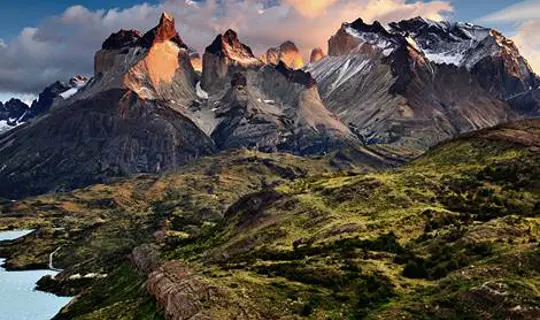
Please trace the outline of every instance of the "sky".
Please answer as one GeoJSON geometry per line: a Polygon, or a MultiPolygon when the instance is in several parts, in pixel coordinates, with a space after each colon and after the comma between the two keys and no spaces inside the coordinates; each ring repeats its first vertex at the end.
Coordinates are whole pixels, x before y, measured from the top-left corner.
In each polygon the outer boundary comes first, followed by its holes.
{"type": "Polygon", "coordinates": [[[435,20],[445,19],[471,22],[500,30],[508,37],[513,39],[535,70],[540,71],[540,0],[325,0],[107,0],[19,0],[0,2],[0,102],[14,96],[30,102],[44,87],[57,80],[65,81],[76,74],[93,75],[93,56],[110,33],[123,29],[137,29],[143,32],[155,26],[162,11],[168,11],[175,16],[179,33],[186,43],[200,51],[219,33],[231,28],[237,30],[241,39],[259,53],[286,40],[292,40],[305,52],[318,45],[325,48],[327,39],[338,29],[342,22],[355,20],[358,16],[369,22],[376,20],[387,22],[410,18],[420,15],[435,20]]]}

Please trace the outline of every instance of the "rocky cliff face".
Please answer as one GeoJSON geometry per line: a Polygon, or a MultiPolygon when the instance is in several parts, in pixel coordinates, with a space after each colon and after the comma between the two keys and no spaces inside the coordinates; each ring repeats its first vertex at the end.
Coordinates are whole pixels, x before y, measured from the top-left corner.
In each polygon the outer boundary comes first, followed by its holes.
{"type": "Polygon", "coordinates": [[[218,35],[211,45],[207,47],[203,56],[203,68],[201,84],[203,89],[211,93],[221,90],[230,82],[230,77],[236,72],[260,68],[264,63],[255,57],[250,47],[240,42],[236,33],[232,30],[228,30],[223,34],[218,35]]]}
{"type": "Polygon", "coordinates": [[[112,89],[96,95],[92,99],[81,100],[67,107],[61,108],[21,130],[16,130],[0,138],[0,158],[3,165],[0,175],[3,182],[0,187],[0,194],[5,197],[16,198],[31,194],[39,194],[51,191],[63,191],[105,181],[109,177],[144,172],[159,173],[182,165],[201,156],[212,154],[214,150],[213,142],[190,120],[167,105],[157,101],[142,99],[133,91],[117,89],[112,89]]]}
{"type": "Polygon", "coordinates": [[[25,103],[18,99],[14,99],[12,98],[4,104],[0,102],[0,120],[6,121],[10,123],[17,123],[25,114],[29,110],[29,106],[25,104],[25,103]]]}
{"type": "Polygon", "coordinates": [[[150,294],[155,297],[159,304],[163,306],[165,310],[165,315],[167,319],[183,320],[194,319],[264,319],[265,317],[260,316],[256,311],[247,307],[245,303],[237,303],[238,298],[234,297],[230,290],[208,281],[206,277],[198,275],[196,271],[178,262],[170,262],[165,264],[150,274],[147,283],[147,289],[150,294]]]}
{"type": "Polygon", "coordinates": [[[281,60],[287,67],[294,69],[301,69],[304,65],[304,61],[301,55],[300,51],[294,43],[290,41],[286,41],[277,47],[269,48],[266,52],[261,58],[264,63],[269,64],[278,65],[281,60]]]}
{"type": "Polygon", "coordinates": [[[368,143],[396,143],[421,148],[425,148],[460,133],[490,126],[534,113],[536,108],[534,94],[528,94],[527,103],[509,103],[508,95],[512,93],[522,96],[535,86],[536,77],[512,43],[493,30],[463,23],[435,22],[417,18],[384,26],[379,23],[367,24],[360,19],[352,23],[345,23],[329,41],[329,56],[308,67],[317,81],[325,104],[345,121],[368,143]]]}
{"type": "MultiPolygon", "coordinates": [[[[55,108],[45,117],[32,121],[31,125],[1,137],[0,157],[3,164],[0,177],[4,181],[0,187],[0,194],[5,197],[14,198],[30,194],[67,190],[106,180],[110,176],[121,176],[141,172],[161,172],[178,167],[200,156],[214,153],[214,143],[190,118],[189,106],[195,97],[195,76],[186,47],[174,29],[174,20],[164,13],[158,26],[142,36],[137,31],[119,31],[104,42],[103,47],[96,55],[95,76],[83,89],[63,104],[55,108]]],[[[37,102],[47,106],[57,93],[66,89],[58,82],[46,90],[37,102]]],[[[85,81],[80,78],[74,78],[72,82],[75,86],[85,81]]]]}
{"type": "Polygon", "coordinates": [[[196,77],[192,64],[189,50],[176,31],[174,25],[174,18],[164,13],[160,20],[160,24],[142,36],[138,31],[130,31],[122,30],[110,36],[103,45],[101,50],[96,53],[95,62],[95,79],[85,95],[81,95],[81,98],[87,98],[95,93],[110,89],[128,89],[134,91],[142,98],[149,100],[175,101],[173,104],[186,105],[196,97],[195,91],[196,77]]]}
{"type": "Polygon", "coordinates": [[[300,70],[294,70],[286,66],[281,60],[277,66],[266,66],[260,70],[248,72],[244,74],[237,73],[232,77],[230,89],[213,104],[217,106],[216,115],[219,123],[211,135],[219,148],[226,149],[245,147],[252,149],[267,151],[284,151],[300,154],[310,154],[327,152],[343,146],[348,142],[353,143],[357,142],[347,126],[342,123],[336,116],[326,109],[319,96],[315,81],[310,74],[300,70]]]}

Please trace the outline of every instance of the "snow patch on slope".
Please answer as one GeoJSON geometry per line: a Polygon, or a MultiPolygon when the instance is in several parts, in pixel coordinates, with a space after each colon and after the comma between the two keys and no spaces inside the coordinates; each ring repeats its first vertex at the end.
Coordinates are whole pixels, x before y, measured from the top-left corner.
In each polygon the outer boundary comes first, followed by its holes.
{"type": "Polygon", "coordinates": [[[73,96],[74,95],[78,92],[78,89],[76,88],[72,88],[60,94],[61,97],[66,100],[73,96]]]}
{"type": "Polygon", "coordinates": [[[9,122],[6,120],[0,120],[0,134],[1,134],[8,131],[13,129],[25,123],[23,122],[9,122]]]}
{"type": "Polygon", "coordinates": [[[458,67],[463,66],[464,54],[457,52],[438,52],[424,51],[424,55],[428,60],[437,64],[443,64],[454,65],[458,67]]]}
{"type": "Polygon", "coordinates": [[[327,56],[316,63],[309,66],[306,70],[311,73],[318,83],[326,82],[326,81],[330,82],[329,89],[326,95],[328,95],[346,83],[352,78],[360,74],[366,74],[370,72],[372,64],[370,60],[360,56],[354,55],[342,56],[335,57],[327,56]]]}
{"type": "Polygon", "coordinates": [[[396,49],[396,45],[392,42],[376,33],[361,32],[349,26],[344,29],[347,33],[361,40],[363,45],[365,43],[378,47],[383,53],[383,55],[388,56],[396,49]]]}
{"type": "Polygon", "coordinates": [[[198,97],[205,100],[209,99],[209,96],[207,92],[203,90],[201,86],[201,82],[199,80],[196,85],[196,93],[198,97]]]}
{"type": "Polygon", "coordinates": [[[360,40],[361,45],[365,43],[377,47],[382,51],[384,56],[390,56],[400,45],[398,38],[405,40],[408,45],[424,55],[430,61],[436,64],[445,64],[472,69],[478,62],[487,57],[499,54],[504,47],[496,38],[492,29],[463,22],[438,22],[421,18],[413,19],[390,24],[384,28],[386,32],[356,29],[351,25],[345,25],[345,31],[350,35],[360,40]]]}

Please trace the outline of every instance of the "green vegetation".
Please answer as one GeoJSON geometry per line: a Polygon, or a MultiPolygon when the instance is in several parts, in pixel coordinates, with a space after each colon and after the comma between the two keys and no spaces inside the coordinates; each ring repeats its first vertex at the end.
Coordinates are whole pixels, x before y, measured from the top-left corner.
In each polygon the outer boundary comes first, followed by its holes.
{"type": "Polygon", "coordinates": [[[88,292],[84,292],[85,299],[80,300],[64,309],[62,313],[58,314],[54,319],[73,319],[73,317],[90,320],[94,319],[135,320],[143,320],[164,319],[163,314],[159,312],[154,299],[144,291],[144,287],[145,277],[138,273],[130,266],[126,264],[121,264],[107,280],[102,280],[95,283],[88,292]],[[93,310],[89,314],[88,310],[93,310]]]}
{"type": "MultiPolygon", "coordinates": [[[[38,224],[66,228],[63,237],[49,237],[59,243],[47,244],[47,250],[58,244],[71,247],[73,253],[59,251],[59,262],[70,271],[106,272],[110,276],[94,283],[58,318],[154,319],[168,306],[157,306],[144,289],[145,274],[134,272],[126,258],[133,248],[144,243],[156,243],[163,261],[174,261],[194,275],[202,287],[219,288],[201,307],[201,311],[233,305],[247,318],[260,319],[486,319],[532,319],[540,316],[540,131],[537,123],[485,131],[446,143],[399,169],[375,172],[362,166],[340,171],[331,170],[336,158],[305,159],[283,155],[266,155],[245,152],[208,159],[185,169],[159,178],[143,176],[60,195],[43,196],[5,205],[3,211],[6,219],[19,215],[38,224]]],[[[5,251],[18,253],[11,260],[23,259],[16,243],[5,251]]],[[[201,301],[197,294],[188,295],[187,300],[201,301]]],[[[171,284],[179,280],[171,276],[171,284]]]]}

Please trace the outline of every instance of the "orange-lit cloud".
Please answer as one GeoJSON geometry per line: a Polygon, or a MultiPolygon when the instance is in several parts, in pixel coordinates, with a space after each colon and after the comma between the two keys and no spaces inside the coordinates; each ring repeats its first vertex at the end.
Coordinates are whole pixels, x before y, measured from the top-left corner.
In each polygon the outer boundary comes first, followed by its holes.
{"type": "Polygon", "coordinates": [[[302,15],[308,17],[313,18],[325,13],[325,10],[329,7],[335,4],[339,0],[313,0],[309,1],[303,0],[285,0],[284,3],[293,7],[302,15]]]}
{"type": "Polygon", "coordinates": [[[531,66],[536,72],[540,72],[540,32],[539,34],[540,26],[540,20],[532,20],[522,24],[518,29],[518,31],[516,35],[513,39],[520,50],[521,54],[527,59],[531,66]]]}
{"type": "Polygon", "coordinates": [[[421,15],[438,21],[453,8],[448,1],[420,1],[411,2],[403,0],[283,0],[276,5],[275,0],[207,0],[203,3],[183,0],[163,0],[160,4],[152,5],[144,3],[124,9],[92,10],[82,6],[70,6],[60,15],[46,18],[42,24],[32,28],[26,28],[12,40],[0,46],[0,92],[23,92],[35,93],[56,80],[65,80],[78,73],[91,75],[93,71],[93,56],[110,33],[123,29],[149,30],[156,24],[162,11],[167,11],[175,16],[179,33],[186,43],[200,51],[210,44],[217,34],[231,28],[237,30],[242,41],[251,46],[258,56],[268,48],[279,44],[286,40],[294,41],[306,57],[314,46],[326,48],[327,39],[338,30],[342,22],[349,22],[361,17],[367,21],[379,20],[385,22],[399,20],[421,15]]]}

